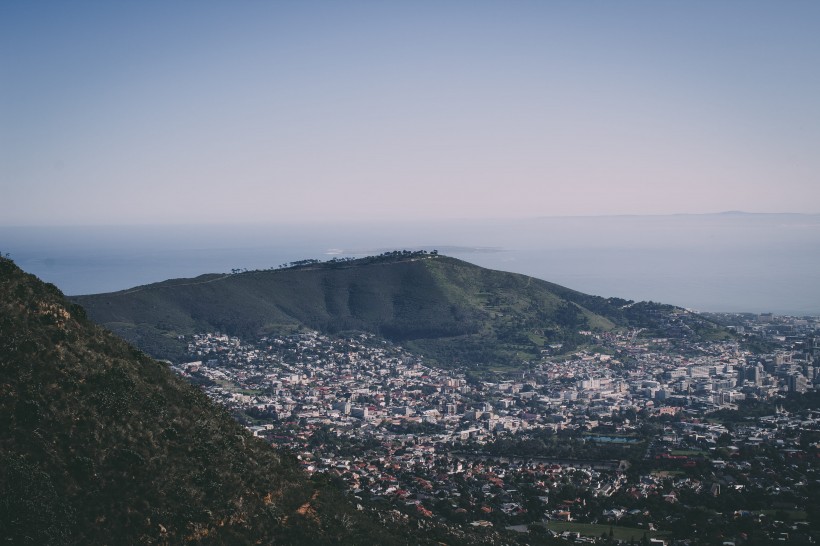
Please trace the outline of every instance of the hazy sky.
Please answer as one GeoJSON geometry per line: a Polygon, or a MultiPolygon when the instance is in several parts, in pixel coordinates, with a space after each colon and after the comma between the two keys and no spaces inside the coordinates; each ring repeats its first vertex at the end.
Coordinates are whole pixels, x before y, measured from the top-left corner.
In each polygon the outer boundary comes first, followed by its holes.
{"type": "Polygon", "coordinates": [[[820,1],[603,1],[209,2],[198,1],[88,2],[5,0],[0,7],[0,224],[160,223],[524,216],[713,212],[722,210],[820,212],[820,1]]]}

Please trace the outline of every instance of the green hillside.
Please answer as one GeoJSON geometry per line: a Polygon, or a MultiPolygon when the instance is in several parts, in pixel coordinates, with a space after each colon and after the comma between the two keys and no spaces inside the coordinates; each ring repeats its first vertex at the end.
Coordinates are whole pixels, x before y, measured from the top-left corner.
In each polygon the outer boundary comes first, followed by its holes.
{"type": "MultiPolygon", "coordinates": [[[[661,331],[666,317],[678,309],[670,306],[591,296],[524,275],[490,270],[448,257],[407,251],[368,258],[317,263],[311,261],[291,268],[173,280],[115,293],[73,297],[74,301],[85,307],[90,317],[156,357],[179,359],[185,346],[178,336],[215,330],[245,338],[309,328],[329,333],[354,330],[368,331],[400,343],[437,361],[440,365],[515,366],[522,361],[540,357],[542,349],[559,343],[566,351],[584,342],[580,330],[606,331],[618,327],[639,327],[661,331]]],[[[704,322],[700,334],[721,335],[715,324],[704,322]]]]}
{"type": "Polygon", "coordinates": [[[195,388],[170,373],[167,368],[86,319],[83,309],[67,302],[56,288],[20,271],[11,261],[0,257],[0,423],[0,536],[5,544],[331,544],[342,543],[410,544],[434,542],[434,530],[415,537],[406,526],[380,521],[378,513],[354,508],[332,486],[307,479],[292,457],[277,452],[255,438],[195,388]]]}

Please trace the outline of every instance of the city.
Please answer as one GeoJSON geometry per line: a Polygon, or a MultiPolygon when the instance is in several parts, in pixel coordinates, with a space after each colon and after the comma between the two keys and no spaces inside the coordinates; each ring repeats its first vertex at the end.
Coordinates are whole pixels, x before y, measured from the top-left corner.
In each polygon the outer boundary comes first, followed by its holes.
{"type": "Polygon", "coordinates": [[[820,448],[820,412],[814,386],[820,381],[818,319],[736,314],[711,316],[737,333],[730,341],[688,342],[685,330],[670,338],[644,338],[638,329],[619,333],[581,332],[589,341],[578,352],[558,357],[550,354],[561,347],[546,348],[540,361],[522,364],[519,371],[477,376],[469,370],[441,370],[394,344],[365,333],[337,338],[311,331],[250,341],[211,332],[188,337],[189,361],[174,368],[230,411],[256,435],[293,453],[306,473],[326,475],[360,502],[387,508],[402,518],[432,518],[449,523],[561,536],[578,541],[630,540],[674,544],[709,536],[738,544],[760,540],[812,541],[818,537],[810,510],[816,510],[820,448]]]}

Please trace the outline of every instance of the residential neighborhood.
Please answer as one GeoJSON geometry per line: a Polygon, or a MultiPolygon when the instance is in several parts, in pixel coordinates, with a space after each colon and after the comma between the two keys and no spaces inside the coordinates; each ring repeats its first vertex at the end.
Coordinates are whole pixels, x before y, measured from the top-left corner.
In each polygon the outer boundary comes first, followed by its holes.
{"type": "Polygon", "coordinates": [[[644,337],[639,330],[612,333],[587,331],[588,349],[558,357],[545,352],[541,361],[525,363],[513,372],[478,377],[468,369],[438,369],[402,347],[366,333],[334,338],[311,331],[247,341],[213,332],[187,338],[190,361],[175,368],[236,415],[255,435],[292,452],[306,472],[336,481],[359,502],[381,504],[401,517],[434,518],[455,524],[548,534],[578,541],[629,540],[681,545],[719,529],[722,544],[784,539],[809,543],[819,537],[808,513],[810,499],[817,499],[820,458],[820,412],[814,396],[820,379],[819,321],[811,318],[725,315],[714,317],[738,333],[730,341],[688,342],[685,333],[667,338],[644,337]],[[755,344],[772,350],[763,353],[747,348],[755,344]]]}

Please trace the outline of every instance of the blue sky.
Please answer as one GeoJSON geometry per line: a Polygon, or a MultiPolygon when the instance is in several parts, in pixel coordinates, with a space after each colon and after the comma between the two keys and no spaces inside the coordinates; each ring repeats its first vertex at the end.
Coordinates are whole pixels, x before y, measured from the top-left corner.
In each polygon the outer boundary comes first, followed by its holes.
{"type": "Polygon", "coordinates": [[[450,218],[508,218],[559,215],[702,213],[730,210],[820,213],[820,3],[812,1],[426,2],[28,2],[8,0],[0,8],[0,225],[111,224],[420,220],[450,218]]]}

